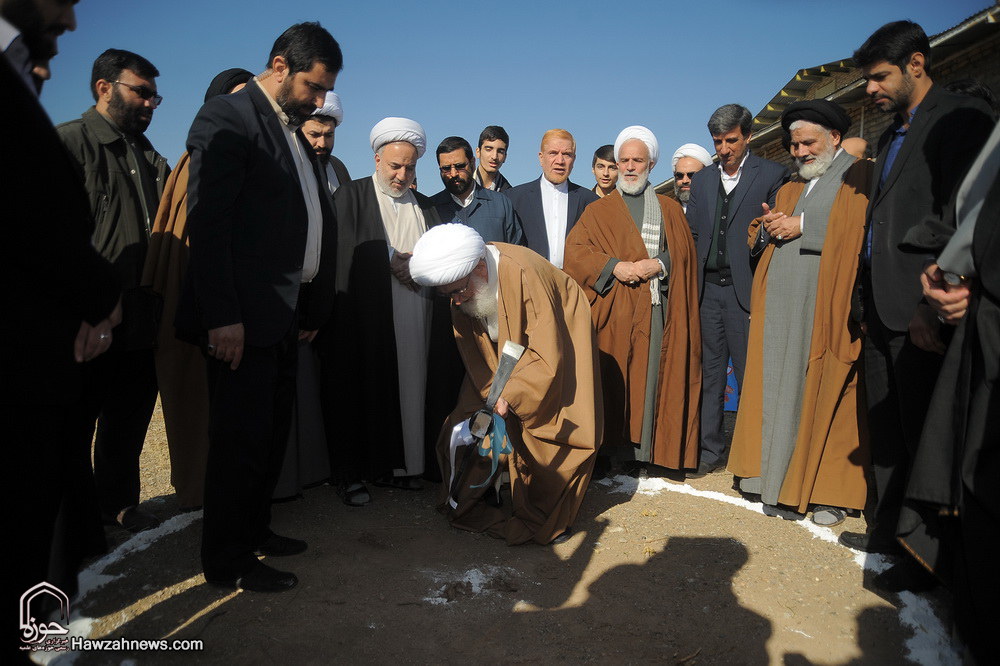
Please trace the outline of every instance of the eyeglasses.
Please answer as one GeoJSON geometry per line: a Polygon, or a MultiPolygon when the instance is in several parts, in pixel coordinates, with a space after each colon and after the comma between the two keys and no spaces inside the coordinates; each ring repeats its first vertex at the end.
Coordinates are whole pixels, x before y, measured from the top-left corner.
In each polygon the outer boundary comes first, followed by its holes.
{"type": "Polygon", "coordinates": [[[471,283],[472,273],[464,279],[465,285],[452,291],[445,292],[441,292],[443,296],[450,298],[453,300],[457,298],[463,298],[468,291],[471,283]]]}
{"type": "Polygon", "coordinates": [[[138,86],[119,81],[113,81],[110,83],[125,86],[140,96],[141,99],[146,100],[151,100],[151,104],[152,108],[156,108],[163,102],[163,97],[153,90],[145,86],[138,86]]]}
{"type": "Polygon", "coordinates": [[[448,165],[443,165],[439,167],[442,174],[448,174],[453,171],[462,172],[466,170],[470,163],[458,163],[460,164],[448,165]]]}
{"type": "Polygon", "coordinates": [[[686,176],[690,180],[696,172],[674,172],[674,179],[679,180],[686,176]]]}

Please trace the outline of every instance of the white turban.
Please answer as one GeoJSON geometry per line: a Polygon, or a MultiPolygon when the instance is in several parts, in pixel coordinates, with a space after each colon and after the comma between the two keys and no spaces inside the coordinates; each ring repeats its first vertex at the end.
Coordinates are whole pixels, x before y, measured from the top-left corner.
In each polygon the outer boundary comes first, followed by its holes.
{"type": "Polygon", "coordinates": [[[472,227],[459,223],[449,223],[435,226],[422,235],[415,244],[409,264],[409,268],[412,279],[421,286],[435,287],[449,284],[467,277],[485,255],[485,244],[482,238],[472,227]]]}
{"type": "Polygon", "coordinates": [[[711,166],[712,160],[710,153],[704,148],[697,144],[691,143],[683,144],[673,155],[672,160],[672,169],[676,169],[676,165],[679,159],[686,157],[694,158],[702,163],[706,167],[711,166]]]}
{"type": "Polygon", "coordinates": [[[335,126],[338,127],[342,124],[343,118],[343,111],[339,95],[331,91],[326,94],[325,102],[323,106],[315,110],[312,115],[329,117],[335,119],[335,126]]]}
{"type": "Polygon", "coordinates": [[[381,147],[389,143],[404,141],[410,143],[417,149],[417,159],[423,156],[426,148],[426,135],[421,125],[410,119],[398,117],[388,117],[376,124],[370,132],[370,141],[373,152],[377,152],[381,147]]]}
{"type": "Polygon", "coordinates": [[[620,132],[614,144],[614,152],[615,160],[618,161],[620,149],[625,142],[633,139],[637,139],[641,141],[647,146],[649,153],[649,158],[651,162],[657,162],[659,152],[657,139],[649,129],[643,126],[634,125],[626,128],[620,132]]]}

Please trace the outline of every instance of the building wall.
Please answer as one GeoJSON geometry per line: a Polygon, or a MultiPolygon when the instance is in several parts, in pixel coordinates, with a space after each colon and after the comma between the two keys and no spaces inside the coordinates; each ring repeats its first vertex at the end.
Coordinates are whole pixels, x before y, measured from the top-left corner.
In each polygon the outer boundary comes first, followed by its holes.
{"type": "MultiPolygon", "coordinates": [[[[991,88],[995,97],[1000,97],[1000,30],[980,41],[938,63],[932,61],[933,77],[936,85],[946,85],[950,82],[962,79],[975,79],[991,88]]],[[[852,125],[847,136],[860,136],[867,140],[873,158],[879,136],[892,121],[893,115],[880,111],[866,96],[859,101],[843,105],[852,119],[852,125]]],[[[836,74],[809,90],[804,99],[823,98],[859,79],[860,72],[854,69],[849,72],[836,74]]],[[[774,133],[774,138],[759,146],[754,147],[754,153],[785,165],[791,165],[791,158],[781,145],[779,133],[774,133]]]]}

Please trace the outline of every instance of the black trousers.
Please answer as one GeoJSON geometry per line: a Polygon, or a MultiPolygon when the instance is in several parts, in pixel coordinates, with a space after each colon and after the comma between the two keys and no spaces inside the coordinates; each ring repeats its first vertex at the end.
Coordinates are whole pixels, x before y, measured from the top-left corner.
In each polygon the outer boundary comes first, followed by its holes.
{"type": "Polygon", "coordinates": [[[1,404],[0,421],[10,468],[8,476],[13,482],[9,492],[14,500],[14,516],[22,527],[15,527],[12,552],[13,591],[17,595],[46,580],[71,596],[76,592],[79,567],[83,559],[105,552],[104,532],[100,521],[90,464],[90,442],[82,446],[72,418],[75,409],[70,405],[1,404]]]}
{"type": "Polygon", "coordinates": [[[235,372],[226,364],[208,356],[207,369],[209,392],[209,448],[205,484],[203,529],[201,553],[204,572],[207,578],[219,580],[234,580],[247,572],[257,561],[255,551],[270,534],[271,498],[281,470],[290,430],[295,392],[297,361],[297,330],[292,330],[279,344],[265,348],[245,346],[241,363],[235,372]]]}
{"type": "Polygon", "coordinates": [[[863,349],[865,386],[867,396],[872,463],[877,493],[876,504],[868,519],[872,539],[882,543],[895,543],[896,530],[914,456],[943,359],[941,355],[920,349],[911,342],[907,333],[890,330],[883,325],[872,300],[867,298],[865,304],[867,331],[863,349]]]}
{"type": "Polygon", "coordinates": [[[700,308],[702,339],[703,382],[702,388],[700,460],[707,464],[717,464],[723,461],[728,443],[723,432],[723,421],[728,362],[732,358],[733,371],[740,390],[742,389],[749,333],[749,314],[739,305],[734,285],[721,286],[706,281],[700,308]]]}
{"type": "Polygon", "coordinates": [[[82,399],[78,407],[79,434],[88,447],[94,437],[94,479],[97,486],[101,512],[107,520],[113,520],[121,510],[139,504],[140,488],[139,460],[155,404],[158,390],[152,349],[126,350],[118,346],[114,346],[105,353],[87,364],[87,378],[82,399]]]}

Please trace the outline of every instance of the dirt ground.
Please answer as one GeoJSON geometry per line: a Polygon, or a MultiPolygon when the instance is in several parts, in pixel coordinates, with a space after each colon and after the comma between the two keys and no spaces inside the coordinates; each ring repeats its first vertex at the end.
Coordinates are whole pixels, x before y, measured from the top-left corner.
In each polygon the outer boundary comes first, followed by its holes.
{"type": "Polygon", "coordinates": [[[452,529],[433,507],[440,486],[429,484],[420,492],[373,488],[374,502],[365,508],[347,508],[328,485],[306,491],[302,499],[274,505],[274,530],[309,541],[307,553],[270,562],[299,575],[299,587],[282,594],[229,593],[206,584],[199,570],[200,513],[179,514],[169,483],[169,467],[163,425],[158,410],[142,457],[144,506],[166,521],[160,528],[135,537],[109,528],[113,552],[83,571],[72,632],[93,638],[202,639],[203,650],[195,652],[83,652],[59,655],[52,663],[102,664],[217,663],[531,663],[810,664],[956,663],[959,659],[947,638],[947,607],[944,595],[881,595],[869,588],[871,575],[886,565],[881,557],[860,555],[834,543],[839,530],[864,530],[862,518],[851,518],[833,530],[764,515],[733,492],[731,476],[719,473],[685,483],[668,479],[619,477],[592,482],[570,541],[557,546],[507,546],[493,538],[452,529]]]}

